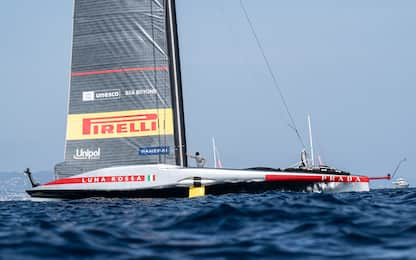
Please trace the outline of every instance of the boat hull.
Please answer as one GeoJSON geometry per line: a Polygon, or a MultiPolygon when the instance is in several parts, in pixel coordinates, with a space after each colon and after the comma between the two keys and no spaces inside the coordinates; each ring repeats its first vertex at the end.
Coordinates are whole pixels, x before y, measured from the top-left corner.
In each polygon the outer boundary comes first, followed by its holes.
{"type": "Polygon", "coordinates": [[[398,189],[405,189],[409,187],[409,183],[404,179],[402,178],[400,178],[398,179],[391,184],[393,184],[393,188],[398,189]]]}
{"type": "Polygon", "coordinates": [[[395,184],[394,183],[393,188],[398,189],[404,189],[409,188],[409,184],[395,184]]]}
{"type": "Polygon", "coordinates": [[[272,190],[283,191],[308,192],[350,192],[369,191],[368,178],[364,176],[317,174],[268,171],[196,168],[184,168],[168,165],[147,165],[142,166],[134,166],[118,167],[102,169],[57,180],[26,191],[32,198],[78,199],[94,197],[117,198],[158,198],[189,197],[191,187],[204,187],[203,195],[219,195],[231,193],[260,193],[272,190]]]}

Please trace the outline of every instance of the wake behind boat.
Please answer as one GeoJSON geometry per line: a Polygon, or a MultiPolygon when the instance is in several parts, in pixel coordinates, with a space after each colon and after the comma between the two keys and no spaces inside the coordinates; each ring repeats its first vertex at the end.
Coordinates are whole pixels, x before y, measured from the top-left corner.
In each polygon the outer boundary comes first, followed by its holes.
{"type": "Polygon", "coordinates": [[[42,198],[131,197],[190,197],[245,192],[261,192],[269,190],[300,191],[369,191],[369,177],[355,175],[325,167],[311,168],[305,167],[285,169],[253,168],[244,170],[230,169],[189,168],[187,160],[184,115],[175,4],[175,0],[144,1],[140,0],[74,0],[74,17],[71,83],[70,87],[65,152],[65,161],[55,166],[55,180],[40,186],[31,180],[33,188],[26,191],[31,197],[42,198]]]}

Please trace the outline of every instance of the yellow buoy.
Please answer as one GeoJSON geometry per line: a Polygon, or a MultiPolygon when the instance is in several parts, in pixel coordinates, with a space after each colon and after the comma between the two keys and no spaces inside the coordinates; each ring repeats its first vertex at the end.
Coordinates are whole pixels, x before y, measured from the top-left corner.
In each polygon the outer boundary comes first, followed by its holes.
{"type": "Polygon", "coordinates": [[[189,189],[189,198],[191,198],[205,196],[205,186],[201,186],[197,187],[194,186],[190,186],[189,189]]]}

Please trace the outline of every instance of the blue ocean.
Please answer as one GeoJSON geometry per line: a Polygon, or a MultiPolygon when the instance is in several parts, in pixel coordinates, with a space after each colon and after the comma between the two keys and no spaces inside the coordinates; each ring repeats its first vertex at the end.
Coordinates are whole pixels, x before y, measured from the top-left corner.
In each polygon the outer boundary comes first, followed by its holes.
{"type": "Polygon", "coordinates": [[[90,199],[69,201],[41,202],[30,201],[23,191],[30,185],[22,174],[4,173],[0,179],[0,259],[137,259],[141,258],[162,259],[233,259],[276,258],[287,259],[416,259],[416,189],[377,189],[370,192],[329,194],[313,193],[291,193],[274,191],[261,194],[233,194],[215,197],[209,196],[193,199],[90,199]]]}

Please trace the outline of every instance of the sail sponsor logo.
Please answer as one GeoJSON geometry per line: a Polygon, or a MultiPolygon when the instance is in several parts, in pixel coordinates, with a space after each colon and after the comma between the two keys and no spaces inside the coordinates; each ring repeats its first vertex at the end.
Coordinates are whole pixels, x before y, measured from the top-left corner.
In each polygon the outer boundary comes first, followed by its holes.
{"type": "Polygon", "coordinates": [[[135,137],[162,135],[173,135],[173,126],[172,109],[155,109],[153,110],[139,110],[116,112],[90,114],[68,115],[68,119],[67,140],[82,140],[93,139],[112,138],[135,137]]]}
{"type": "Polygon", "coordinates": [[[121,93],[120,89],[111,89],[113,90],[97,91],[86,91],[82,93],[82,99],[84,102],[93,101],[98,100],[96,101],[105,100],[109,100],[118,99],[121,97],[121,93]]]}
{"type": "MultiPolygon", "coordinates": [[[[113,90],[93,91],[86,91],[82,92],[82,101],[85,102],[95,101],[108,100],[120,99],[122,95],[122,93],[120,89],[111,89],[113,90]]],[[[155,95],[159,92],[155,89],[148,88],[150,89],[137,89],[125,90],[123,94],[126,96],[136,96],[151,95],[155,95]]]]}
{"type": "Polygon", "coordinates": [[[95,150],[85,149],[81,148],[77,148],[75,151],[75,155],[74,153],[73,158],[75,160],[99,160],[101,157],[101,149],[99,148],[95,150]]]}
{"type": "Polygon", "coordinates": [[[156,95],[158,93],[156,89],[133,89],[131,90],[127,90],[124,92],[125,96],[133,96],[150,95],[156,95]]]}
{"type": "Polygon", "coordinates": [[[168,146],[160,146],[156,147],[148,147],[140,148],[138,152],[139,156],[159,155],[169,155],[170,151],[170,147],[168,146]]]}
{"type": "Polygon", "coordinates": [[[101,148],[96,149],[98,150],[93,150],[81,148],[77,148],[76,150],[75,148],[75,153],[73,157],[71,157],[75,159],[73,160],[97,160],[101,159],[101,148]]]}
{"type": "Polygon", "coordinates": [[[94,95],[94,91],[86,91],[82,93],[82,101],[86,102],[87,101],[93,101],[95,100],[94,95]]]}
{"type": "Polygon", "coordinates": [[[157,123],[158,115],[153,113],[148,114],[141,114],[125,116],[109,117],[87,118],[83,119],[83,135],[87,136],[90,135],[109,135],[127,133],[157,131],[157,123]]]}

